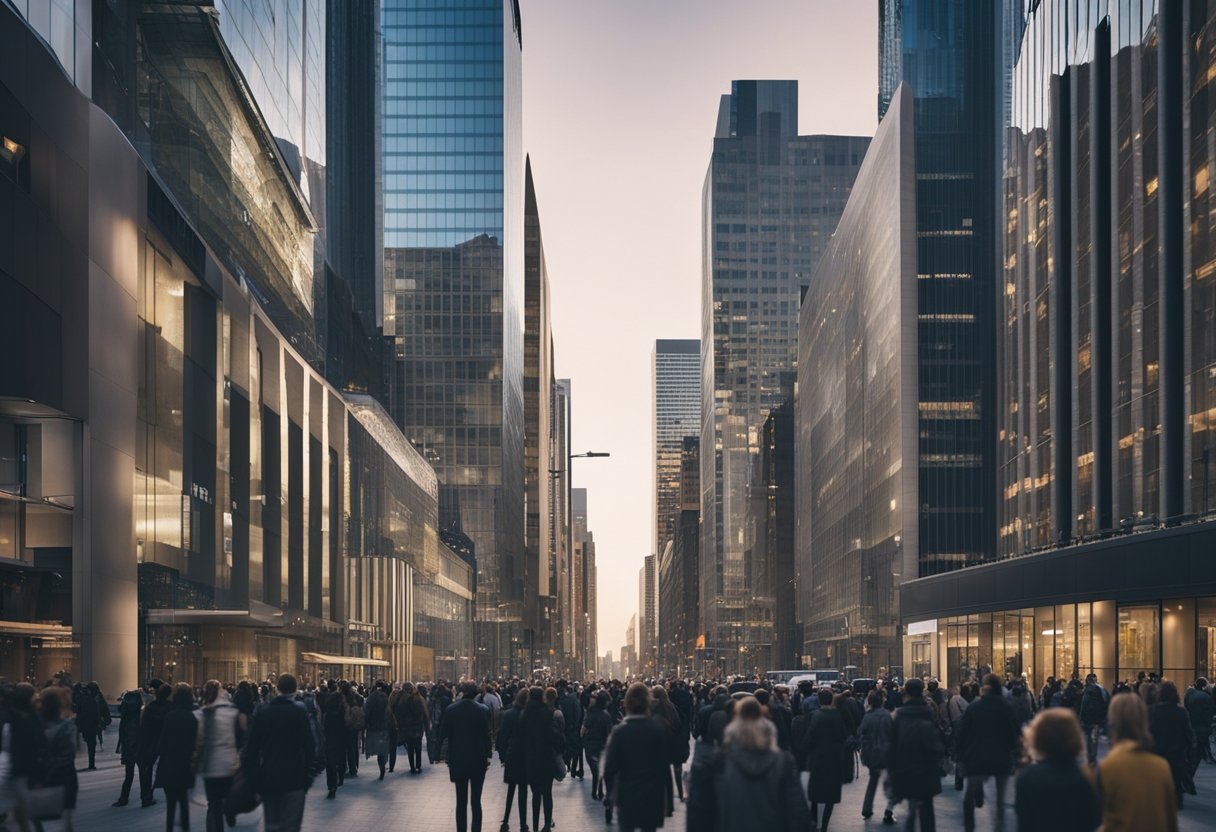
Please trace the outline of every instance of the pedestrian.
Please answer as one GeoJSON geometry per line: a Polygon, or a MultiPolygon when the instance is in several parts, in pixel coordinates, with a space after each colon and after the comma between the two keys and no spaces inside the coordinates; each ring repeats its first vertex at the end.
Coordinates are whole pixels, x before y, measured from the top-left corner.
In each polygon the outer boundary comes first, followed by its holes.
{"type": "Polygon", "coordinates": [[[44,739],[44,751],[43,770],[38,785],[50,787],[64,786],[63,816],[66,832],[71,832],[73,825],[72,814],[76,807],[78,788],[78,779],[75,763],[77,726],[71,716],[71,691],[58,685],[42,689],[38,698],[38,708],[43,727],[44,739]]]}
{"type": "MultiPolygon", "coordinates": [[[[500,761],[504,770],[504,782],[508,788],[506,803],[499,832],[509,832],[509,822],[513,801],[518,791],[518,813],[521,832],[527,832],[527,793],[528,785],[524,747],[522,743],[514,743],[513,740],[520,727],[521,720],[528,701],[528,689],[522,686],[517,692],[510,707],[505,710],[502,716],[495,742],[500,761]]],[[[595,797],[593,778],[593,798],[595,797]]]]}
{"type": "Polygon", "coordinates": [[[406,749],[411,774],[416,774],[422,771],[422,743],[428,727],[428,710],[426,702],[413,684],[407,681],[403,685],[393,712],[397,725],[398,737],[406,749]]]}
{"type": "MultiPolygon", "coordinates": [[[[869,776],[862,808],[862,817],[867,820],[873,816],[874,801],[887,764],[887,756],[893,730],[893,716],[885,707],[885,696],[881,689],[873,689],[867,696],[866,704],[867,710],[859,729],[861,763],[867,768],[869,776]]],[[[893,813],[895,801],[888,799],[882,821],[886,825],[895,825],[893,813]]]]}
{"type": "Polygon", "coordinates": [[[963,712],[955,736],[955,744],[966,775],[966,793],[964,797],[964,827],[967,832],[973,832],[975,825],[975,808],[983,803],[983,784],[990,777],[994,777],[996,789],[996,803],[994,827],[998,832],[1003,832],[1007,784],[1021,736],[1021,726],[1012,705],[1005,699],[1001,678],[992,672],[983,678],[984,694],[971,700],[963,712]]]}
{"type": "Polygon", "coordinates": [[[207,803],[206,832],[222,832],[223,828],[225,799],[231,791],[239,765],[239,747],[247,733],[248,720],[233,703],[229,693],[217,679],[206,682],[203,689],[198,748],[196,755],[196,770],[203,779],[207,803]]]}
{"type": "Polygon", "coordinates": [[[153,700],[145,705],[140,721],[137,739],[138,755],[137,763],[140,783],[141,807],[146,808],[156,803],[153,786],[155,769],[160,750],[160,739],[165,717],[170,709],[169,699],[172,692],[172,687],[156,679],[149,682],[149,688],[153,693],[153,700]]]}
{"type": "Polygon", "coordinates": [[[166,831],[173,832],[175,814],[180,813],[181,827],[189,830],[189,790],[193,788],[195,776],[195,747],[198,734],[198,720],[194,714],[194,698],[191,686],[183,682],[173,686],[169,711],[165,717],[160,739],[155,785],[163,789],[166,800],[166,831]]]}
{"type": "Polygon", "coordinates": [[[1030,694],[1023,680],[1019,679],[1013,682],[1010,688],[1010,702],[1021,725],[1025,726],[1033,719],[1035,714],[1034,699],[1030,694]]]}
{"type": "MultiPolygon", "coordinates": [[[[817,828],[826,832],[834,807],[841,799],[846,738],[850,735],[843,714],[836,704],[836,698],[831,689],[823,688],[816,693],[819,700],[819,708],[812,713],[804,740],[807,758],[805,768],[810,773],[807,792],[810,808],[812,828],[817,828]],[[822,817],[819,811],[822,806],[822,817]]],[[[848,754],[848,765],[852,767],[852,755],[848,754]]]]}
{"type": "Polygon", "coordinates": [[[908,815],[905,828],[908,832],[913,832],[919,822],[921,832],[934,832],[936,827],[933,798],[941,792],[942,766],[946,753],[939,729],[937,714],[925,697],[925,686],[921,679],[913,678],[905,683],[902,705],[896,710],[889,752],[888,770],[895,800],[908,800],[908,815]]]}
{"type": "Polygon", "coordinates": [[[1109,695],[1097,682],[1096,674],[1087,674],[1084,688],[1080,698],[1079,716],[1086,743],[1087,760],[1091,767],[1096,766],[1100,735],[1106,720],[1107,709],[1109,704],[1109,695]]]}
{"type": "Polygon", "coordinates": [[[492,731],[492,715],[488,707],[475,701],[479,691],[476,683],[466,682],[460,688],[461,698],[445,710],[440,728],[440,743],[446,742],[448,749],[447,761],[450,780],[455,786],[457,832],[468,832],[468,811],[471,806],[472,832],[480,832],[482,821],[481,797],[487,768],[493,752],[492,731]]]}
{"type": "Polygon", "coordinates": [[[389,758],[392,714],[388,706],[387,683],[379,679],[375,684],[371,693],[367,696],[364,708],[365,730],[365,754],[369,758],[375,755],[379,771],[379,781],[384,779],[389,758]]]}
{"type": "Polygon", "coordinates": [[[1189,713],[1182,707],[1177,687],[1173,682],[1165,680],[1158,687],[1158,700],[1149,713],[1150,732],[1154,741],[1154,751],[1168,761],[1176,792],[1178,808],[1183,808],[1183,793],[1194,793],[1195,789],[1191,779],[1190,756],[1194,749],[1195,742],[1189,713]]]}
{"type": "Polygon", "coordinates": [[[118,746],[120,761],[124,768],[124,777],[119,797],[111,806],[122,807],[128,805],[130,793],[134,782],[138,760],[138,743],[140,719],[143,711],[143,696],[139,690],[130,690],[123,695],[119,705],[119,716],[120,720],[118,746]]]}
{"type": "Polygon", "coordinates": [[[668,762],[668,739],[665,729],[650,715],[651,693],[645,684],[635,683],[626,692],[624,704],[626,715],[622,723],[612,731],[604,755],[604,782],[618,814],[620,829],[650,832],[663,826],[665,814],[665,792],[662,779],[670,774],[668,762]]]}
{"type": "Polygon", "coordinates": [[[346,775],[353,778],[358,777],[358,764],[361,739],[366,725],[365,721],[364,698],[351,682],[344,680],[339,683],[339,693],[345,701],[346,706],[345,743],[346,775]]]}
{"type": "Polygon", "coordinates": [[[1199,677],[1193,686],[1185,693],[1184,704],[1191,722],[1195,738],[1195,748],[1192,758],[1192,777],[1202,761],[1215,762],[1210,744],[1210,736],[1212,731],[1213,719],[1216,714],[1216,699],[1213,699],[1207,678],[1199,677]]]}
{"type": "Polygon", "coordinates": [[[582,779],[584,770],[582,760],[581,733],[584,711],[574,688],[563,681],[559,683],[559,698],[556,707],[561,711],[564,724],[564,733],[565,745],[563,755],[567,770],[570,775],[582,779]]]}
{"type": "Polygon", "coordinates": [[[1077,763],[1082,750],[1082,736],[1077,717],[1061,709],[1048,709],[1039,713],[1026,730],[1026,741],[1032,764],[1020,772],[1016,781],[1015,809],[1019,830],[1039,832],[1092,832],[1102,824],[1102,814],[1093,783],[1077,763]]]}
{"type": "Polygon", "coordinates": [[[749,695],[738,702],[731,723],[727,726],[720,750],[700,744],[691,768],[688,801],[687,829],[697,832],[736,832],[747,829],[762,829],[771,832],[804,832],[811,824],[801,784],[798,766],[791,753],[778,749],[775,725],[763,716],[762,705],[749,695]]]}
{"type": "Polygon", "coordinates": [[[256,711],[250,726],[249,736],[241,757],[241,772],[253,790],[262,797],[266,832],[299,832],[302,822],[306,794],[312,782],[313,766],[316,756],[313,734],[309,728],[307,715],[302,705],[296,701],[297,681],[292,674],[281,674],[276,681],[278,696],[256,711]]]}
{"type": "Polygon", "coordinates": [[[669,700],[666,690],[660,684],[652,687],[651,715],[664,730],[665,738],[664,754],[668,768],[664,776],[665,810],[667,818],[674,815],[674,785],[672,775],[675,767],[679,766],[679,748],[681,732],[678,713],[669,700]]]}
{"type": "MultiPolygon", "coordinates": [[[[584,719],[582,742],[587,764],[591,767],[592,779],[592,799],[604,800],[604,792],[601,774],[601,758],[614,724],[609,708],[611,696],[605,689],[596,692],[584,719]]],[[[682,796],[682,782],[678,780],[680,786],[682,796]]]]}
{"type": "Polygon", "coordinates": [[[944,725],[945,733],[949,740],[949,748],[952,760],[954,764],[955,780],[954,786],[956,791],[962,791],[965,785],[964,768],[959,752],[958,733],[964,713],[974,698],[969,684],[963,683],[956,689],[954,694],[947,699],[941,707],[944,717],[944,725]]]}
{"type": "Polygon", "coordinates": [[[1109,730],[1112,746],[1109,753],[1098,766],[1100,796],[1103,812],[1103,832],[1178,832],[1177,797],[1169,764],[1153,751],[1153,739],[1149,731],[1147,710],[1141,697],[1132,692],[1113,695],[1108,711],[1109,730]]]}
{"type": "Polygon", "coordinates": [[[0,791],[7,791],[14,819],[20,832],[30,832],[32,825],[30,817],[30,788],[41,779],[43,762],[46,756],[47,742],[43,727],[35,710],[35,691],[32,685],[20,682],[7,692],[5,700],[2,750],[9,753],[8,781],[0,784],[0,791]]]}
{"type": "Polygon", "coordinates": [[[82,687],[77,704],[76,713],[76,728],[87,744],[88,764],[87,770],[92,771],[96,770],[96,751],[101,733],[111,720],[109,710],[97,682],[93,681],[82,687]]]}
{"type": "Polygon", "coordinates": [[[527,705],[511,739],[511,748],[508,753],[512,756],[519,754],[523,761],[525,777],[531,792],[533,829],[540,830],[540,814],[543,808],[545,820],[544,832],[548,832],[552,826],[552,786],[559,769],[565,770],[560,754],[564,743],[552,713],[545,703],[545,690],[537,685],[529,689],[527,705]]]}

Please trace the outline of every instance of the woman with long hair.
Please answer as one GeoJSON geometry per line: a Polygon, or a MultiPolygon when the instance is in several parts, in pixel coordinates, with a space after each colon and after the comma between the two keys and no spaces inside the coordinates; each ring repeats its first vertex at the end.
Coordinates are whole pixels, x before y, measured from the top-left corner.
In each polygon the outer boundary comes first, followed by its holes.
{"type": "Polygon", "coordinates": [[[422,766],[422,742],[428,726],[428,709],[425,701],[413,683],[405,682],[397,695],[397,700],[393,708],[393,713],[396,720],[398,738],[406,749],[411,774],[420,773],[422,766]]]}
{"type": "Polygon", "coordinates": [[[527,784],[531,790],[533,829],[540,830],[540,813],[543,808],[545,820],[544,830],[551,829],[553,808],[552,789],[558,763],[557,756],[563,748],[563,736],[559,731],[552,712],[545,702],[545,690],[537,685],[528,690],[528,701],[512,741],[513,748],[517,748],[522,756],[527,784]]]}
{"type": "Polygon", "coordinates": [[[1102,815],[1093,783],[1078,763],[1083,749],[1083,738],[1077,717],[1068,709],[1054,708],[1040,712],[1025,730],[1025,743],[1033,763],[1017,775],[1015,806],[1019,829],[1040,832],[1091,832],[1102,824],[1102,815]]]}
{"type": "Polygon", "coordinates": [[[1104,832],[1139,832],[1150,829],[1159,832],[1178,832],[1177,799],[1168,762],[1153,752],[1154,744],[1149,728],[1147,709],[1141,697],[1132,692],[1113,696],[1108,711],[1109,732],[1112,745],[1109,755],[1099,764],[1099,780],[1104,832]]]}

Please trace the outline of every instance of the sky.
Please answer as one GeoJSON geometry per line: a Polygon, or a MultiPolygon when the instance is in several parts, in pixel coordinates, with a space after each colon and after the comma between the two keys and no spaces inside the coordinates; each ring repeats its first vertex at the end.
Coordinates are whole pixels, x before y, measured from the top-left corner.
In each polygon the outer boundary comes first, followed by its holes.
{"type": "Polygon", "coordinates": [[[800,82],[800,134],[873,135],[877,121],[877,2],[864,0],[521,0],[524,64],[524,139],[531,158],[550,282],[557,376],[573,379],[572,451],[610,451],[610,459],[575,460],[574,486],[588,488],[588,516],[597,551],[599,651],[619,655],[628,622],[638,607],[638,572],[653,547],[652,354],[656,338],[700,338],[701,201],[719,100],[734,79],[794,79],[800,82]]]}

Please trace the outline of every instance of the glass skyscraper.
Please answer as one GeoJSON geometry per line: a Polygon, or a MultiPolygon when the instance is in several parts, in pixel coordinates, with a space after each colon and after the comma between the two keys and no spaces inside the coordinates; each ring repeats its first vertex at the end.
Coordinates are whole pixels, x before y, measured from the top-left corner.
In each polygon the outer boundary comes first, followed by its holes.
{"type": "Polygon", "coordinates": [[[385,335],[391,343],[387,370],[391,412],[409,438],[435,467],[440,480],[440,528],[465,534],[473,543],[476,566],[479,673],[505,674],[523,672],[524,568],[524,162],[521,127],[521,31],[518,4],[512,0],[385,0],[382,11],[383,61],[384,300],[385,335]]]}
{"type": "Polygon", "coordinates": [[[700,436],[701,341],[694,339],[656,339],[653,361],[654,423],[653,432],[655,476],[655,554],[661,555],[667,543],[671,540],[680,511],[681,479],[681,463],[685,437],[700,436]]]}
{"type": "Polygon", "coordinates": [[[761,598],[753,590],[754,564],[749,563],[748,491],[758,482],[762,428],[770,411],[792,397],[800,297],[834,231],[869,143],[866,137],[798,136],[797,81],[734,81],[730,95],[722,96],[709,168],[703,189],[701,480],[700,611],[706,663],[734,668],[740,645],[752,645],[758,652],[773,642],[772,598],[761,598]]]}

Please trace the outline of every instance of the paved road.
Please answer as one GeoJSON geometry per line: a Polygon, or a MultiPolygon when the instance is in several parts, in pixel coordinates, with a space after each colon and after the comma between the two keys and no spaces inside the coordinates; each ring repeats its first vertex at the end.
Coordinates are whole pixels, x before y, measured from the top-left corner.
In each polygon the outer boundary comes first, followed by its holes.
{"type": "MultiPolygon", "coordinates": [[[[454,797],[445,766],[426,766],[420,775],[410,775],[404,766],[378,783],[374,760],[364,764],[357,779],[348,779],[333,801],[325,800],[324,776],[309,793],[304,826],[310,832],[331,832],[350,829],[411,832],[447,832],[455,829],[454,797]]],[[[137,799],[126,808],[111,808],[121,785],[122,769],[112,751],[114,731],[106,735],[107,750],[99,755],[99,771],[80,773],[81,789],[76,828],[79,832],[162,832],[165,823],[163,795],[159,792],[156,806],[140,809],[137,799]]],[[[555,827],[566,832],[616,829],[605,825],[601,806],[590,798],[590,778],[584,781],[568,780],[554,785],[555,827]]],[[[1199,797],[1187,797],[1187,807],[1181,815],[1182,832],[1216,829],[1216,765],[1204,764],[1198,777],[1199,797]]],[[[859,817],[865,779],[845,787],[843,804],[837,806],[830,825],[833,831],[886,829],[875,818],[867,823],[859,817]]],[[[483,803],[485,810],[484,832],[497,832],[506,792],[497,762],[488,776],[483,803]]],[[[947,779],[945,793],[936,801],[940,830],[961,829],[961,796],[947,779]]],[[[205,805],[200,784],[191,807],[191,827],[199,832],[204,829],[205,805]]],[[[988,802],[978,813],[978,829],[984,832],[992,828],[992,794],[990,785],[988,802]]],[[[260,830],[260,811],[238,818],[237,830],[260,830]]],[[[675,816],[665,828],[683,830],[685,825],[683,807],[678,805],[675,816]]],[[[46,832],[57,832],[62,823],[46,823],[46,832]]],[[[511,830],[518,832],[517,814],[513,811],[511,830]]],[[[1007,829],[1017,828],[1010,810],[1007,829]]],[[[901,821],[904,815],[897,809],[896,815],[901,821]]]]}

